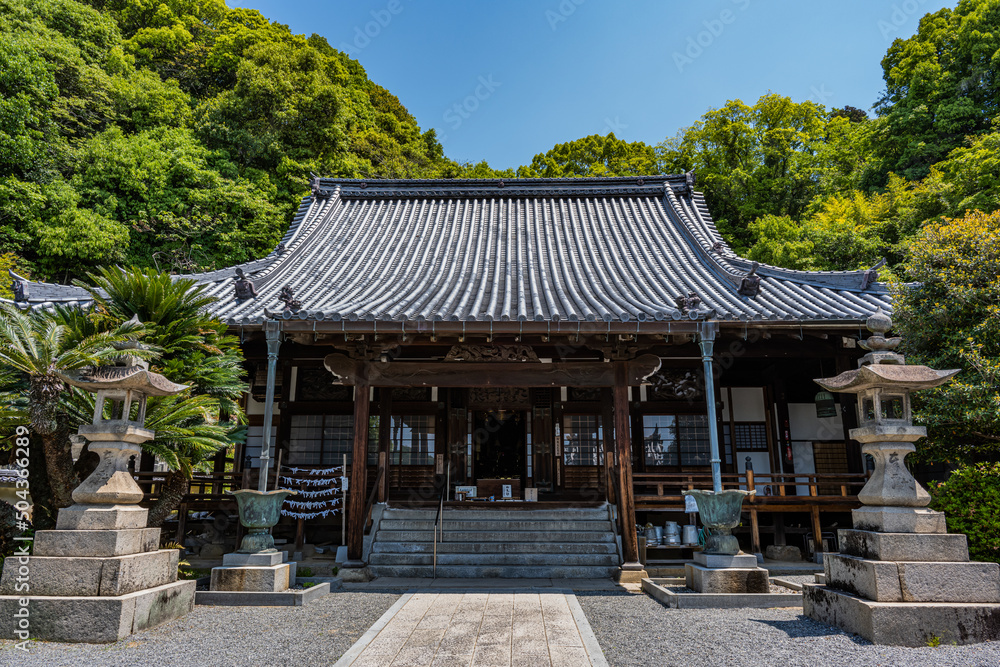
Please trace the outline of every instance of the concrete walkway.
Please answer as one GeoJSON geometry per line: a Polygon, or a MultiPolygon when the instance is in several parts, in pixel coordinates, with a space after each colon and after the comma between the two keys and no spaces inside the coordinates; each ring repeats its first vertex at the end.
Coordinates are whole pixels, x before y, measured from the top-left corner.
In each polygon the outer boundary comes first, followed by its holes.
{"type": "Polygon", "coordinates": [[[392,666],[435,667],[439,665],[487,666],[578,667],[589,665],[606,667],[607,663],[573,592],[558,589],[478,590],[463,591],[438,589],[412,592],[403,595],[336,664],[337,667],[387,667],[392,666]]]}
{"type": "Polygon", "coordinates": [[[347,582],[343,584],[344,589],[353,591],[382,590],[414,591],[420,589],[480,590],[485,591],[501,590],[550,589],[592,591],[602,590],[609,591],[621,591],[621,585],[609,579],[514,579],[488,578],[439,578],[435,579],[427,577],[379,577],[367,582],[347,582]]]}

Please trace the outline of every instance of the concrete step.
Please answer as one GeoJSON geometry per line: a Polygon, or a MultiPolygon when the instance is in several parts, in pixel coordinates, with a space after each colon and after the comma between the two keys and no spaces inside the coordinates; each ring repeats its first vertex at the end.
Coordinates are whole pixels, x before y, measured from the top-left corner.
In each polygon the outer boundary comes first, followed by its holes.
{"type": "MultiPolygon", "coordinates": [[[[438,553],[493,554],[528,554],[541,553],[562,554],[566,553],[581,554],[608,554],[617,555],[617,546],[614,540],[596,542],[568,542],[560,544],[548,542],[441,542],[437,544],[438,553]]],[[[377,541],[373,543],[372,553],[392,553],[396,554],[417,553],[433,553],[433,542],[397,542],[377,541]]]]}
{"type": "MultiPolygon", "coordinates": [[[[602,566],[609,567],[618,565],[617,556],[608,554],[507,554],[437,553],[438,566],[602,566]]],[[[370,555],[369,565],[405,566],[410,565],[432,565],[434,555],[425,553],[415,554],[374,553],[370,555]]]]}
{"type": "MultiPolygon", "coordinates": [[[[555,520],[559,521],[570,520],[594,520],[609,521],[609,513],[606,508],[590,509],[516,510],[492,509],[445,509],[444,516],[448,519],[455,517],[460,517],[464,520],[526,520],[555,520]]],[[[389,507],[382,512],[382,519],[425,520],[433,521],[437,515],[437,511],[433,509],[402,509],[389,507]]]]}
{"type": "MultiPolygon", "coordinates": [[[[604,532],[554,531],[468,531],[446,530],[446,540],[450,542],[528,542],[549,543],[584,542],[614,542],[614,535],[604,532]]],[[[418,531],[404,530],[379,530],[374,542],[433,542],[433,530],[418,531]]]]}
{"type": "MultiPolygon", "coordinates": [[[[592,521],[576,520],[572,521],[538,520],[507,520],[489,519],[467,520],[447,516],[440,525],[447,531],[494,531],[501,532],[524,531],[571,531],[584,532],[588,531],[605,532],[611,530],[611,523],[607,521],[592,521]]],[[[413,530],[434,530],[434,522],[430,520],[389,519],[383,517],[379,524],[379,529],[388,531],[413,530]]]]}
{"type": "MultiPolygon", "coordinates": [[[[467,566],[439,566],[435,575],[439,578],[501,578],[516,579],[520,578],[591,579],[612,578],[617,572],[619,567],[555,566],[467,566]]],[[[370,566],[371,573],[377,577],[399,577],[428,578],[433,576],[432,566],[428,565],[388,566],[370,566]]]]}

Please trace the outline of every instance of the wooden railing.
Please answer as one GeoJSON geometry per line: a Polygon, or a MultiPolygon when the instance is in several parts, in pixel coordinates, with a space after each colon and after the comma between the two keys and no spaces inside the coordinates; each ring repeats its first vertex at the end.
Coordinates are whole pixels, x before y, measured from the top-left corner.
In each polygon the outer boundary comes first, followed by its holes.
{"type": "MultiPolygon", "coordinates": [[[[867,481],[867,474],[759,473],[750,472],[737,474],[727,473],[722,475],[723,489],[756,488],[757,494],[747,499],[746,505],[755,504],[760,511],[766,506],[783,507],[805,504],[812,504],[857,505],[857,492],[867,481]]],[[[682,511],[684,503],[683,491],[693,489],[712,489],[712,474],[707,473],[633,473],[633,481],[635,502],[638,509],[677,509],[682,511]]]]}
{"type": "MultiPolygon", "coordinates": [[[[243,472],[215,472],[211,473],[197,473],[189,482],[188,491],[181,502],[188,504],[197,503],[211,504],[220,501],[235,502],[232,496],[227,495],[226,492],[243,488],[244,476],[243,472]]],[[[159,497],[166,479],[166,472],[134,472],[133,476],[144,493],[144,502],[153,502],[159,497]]]]}
{"type": "MultiPolygon", "coordinates": [[[[816,550],[822,551],[822,528],[820,512],[846,512],[861,506],[856,494],[868,480],[867,474],[764,473],[756,474],[752,470],[739,474],[728,473],[721,476],[723,489],[756,489],[758,493],[744,500],[743,510],[750,515],[751,548],[755,553],[760,551],[760,529],[757,515],[762,512],[806,512],[810,514],[812,533],[816,550]]],[[[633,473],[633,485],[636,510],[657,510],[683,512],[685,506],[683,491],[693,489],[709,489],[713,487],[711,473],[633,473]]]]}

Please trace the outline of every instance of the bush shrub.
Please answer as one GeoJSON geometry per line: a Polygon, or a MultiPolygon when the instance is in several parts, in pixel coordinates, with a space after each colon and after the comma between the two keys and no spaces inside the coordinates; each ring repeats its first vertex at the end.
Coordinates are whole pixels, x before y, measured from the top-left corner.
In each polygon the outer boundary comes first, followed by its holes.
{"type": "Polygon", "coordinates": [[[946,512],[948,531],[952,533],[964,533],[968,536],[970,556],[973,560],[1000,562],[1000,463],[979,463],[960,467],[944,482],[931,485],[930,492],[933,497],[932,509],[946,512]]]}

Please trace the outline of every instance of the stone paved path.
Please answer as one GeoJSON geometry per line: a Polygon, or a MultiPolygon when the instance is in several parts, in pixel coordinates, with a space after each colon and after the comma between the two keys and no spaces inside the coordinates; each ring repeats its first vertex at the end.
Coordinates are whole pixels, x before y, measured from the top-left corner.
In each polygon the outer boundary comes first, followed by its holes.
{"type": "Polygon", "coordinates": [[[436,667],[440,665],[484,666],[579,667],[589,665],[604,667],[608,665],[573,593],[547,589],[542,591],[426,591],[406,594],[336,663],[337,667],[386,667],[393,666],[436,667]]]}

